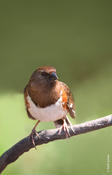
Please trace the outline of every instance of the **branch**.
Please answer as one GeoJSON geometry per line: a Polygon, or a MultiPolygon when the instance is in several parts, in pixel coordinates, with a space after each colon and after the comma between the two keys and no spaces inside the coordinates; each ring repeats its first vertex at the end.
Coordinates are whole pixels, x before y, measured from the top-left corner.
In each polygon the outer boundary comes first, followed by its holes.
{"type": "MultiPolygon", "coordinates": [[[[24,152],[28,152],[30,149],[34,147],[34,144],[33,146],[32,141],[30,135],[28,136],[17,143],[13,146],[0,157],[0,173],[4,170],[7,165],[17,160],[24,152]]],[[[70,137],[81,134],[96,130],[110,126],[112,126],[112,115],[108,115],[108,116],[94,120],[86,122],[81,124],[73,125],[71,131],[71,129],[69,126],[70,137]]],[[[34,136],[35,145],[39,145],[47,143],[51,141],[63,139],[66,139],[66,136],[63,130],[59,135],[59,127],[58,129],[54,129],[39,131],[38,133],[40,137],[34,136]]]]}

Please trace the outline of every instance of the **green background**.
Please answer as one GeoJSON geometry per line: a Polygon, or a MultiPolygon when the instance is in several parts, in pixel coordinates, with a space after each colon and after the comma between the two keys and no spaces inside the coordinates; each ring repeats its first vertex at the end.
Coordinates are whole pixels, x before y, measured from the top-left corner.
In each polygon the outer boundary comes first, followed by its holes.
{"type": "MultiPolygon", "coordinates": [[[[48,0],[44,1],[32,0],[33,1],[25,0],[14,1],[2,0],[0,2],[0,154],[1,154],[18,141],[29,134],[35,122],[28,118],[25,110],[23,94],[23,90],[32,72],[38,67],[44,65],[51,65],[56,67],[59,78],[70,86],[75,98],[76,110],[77,116],[75,121],[71,122],[75,124],[94,119],[110,114],[112,111],[112,2],[109,0],[96,1],[90,0],[86,1],[80,0],[69,1],[65,0],[52,1],[48,0]]],[[[57,141],[37,147],[37,151],[34,149],[23,155],[15,162],[8,166],[3,173],[3,175],[32,175],[37,174],[41,175],[48,174],[70,175],[74,174],[81,175],[101,175],[112,174],[112,127],[108,128],[86,134],[73,137],[67,140],[57,141]]],[[[49,122],[50,123],[42,123],[38,126],[37,130],[45,129],[54,127],[53,124],[49,122]]]]}

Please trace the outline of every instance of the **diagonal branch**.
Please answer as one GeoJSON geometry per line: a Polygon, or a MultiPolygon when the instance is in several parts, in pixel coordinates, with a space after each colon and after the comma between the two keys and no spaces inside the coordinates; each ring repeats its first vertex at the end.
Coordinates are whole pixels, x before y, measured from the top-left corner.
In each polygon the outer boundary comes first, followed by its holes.
{"type": "MultiPolygon", "coordinates": [[[[17,143],[13,146],[0,157],[0,173],[4,170],[7,165],[17,160],[24,152],[28,152],[30,149],[34,147],[34,144],[33,146],[32,141],[30,135],[28,136],[17,143]]],[[[73,125],[71,131],[71,128],[69,128],[70,135],[71,135],[70,137],[81,134],[96,130],[110,126],[112,126],[112,115],[108,115],[108,116],[94,120],[86,122],[81,124],[73,125]]],[[[34,136],[34,140],[36,145],[39,145],[47,143],[51,141],[63,139],[66,139],[66,136],[63,130],[59,135],[59,129],[49,129],[51,130],[47,130],[39,131],[38,133],[40,137],[34,136]]]]}

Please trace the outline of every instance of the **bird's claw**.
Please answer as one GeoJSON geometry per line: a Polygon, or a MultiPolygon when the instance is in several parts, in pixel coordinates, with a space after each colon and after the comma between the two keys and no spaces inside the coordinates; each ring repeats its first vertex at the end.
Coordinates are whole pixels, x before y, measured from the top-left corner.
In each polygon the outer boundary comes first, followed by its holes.
{"type": "Polygon", "coordinates": [[[70,137],[70,133],[68,127],[68,126],[65,121],[59,130],[59,135],[63,130],[65,132],[66,136],[66,138],[70,137]]]}
{"type": "Polygon", "coordinates": [[[69,126],[71,130],[74,134],[75,133],[73,128],[72,125],[73,124],[67,125],[67,124],[65,120],[64,121],[64,122],[62,126],[61,126],[59,130],[59,134],[63,131],[64,131],[66,135],[66,139],[67,138],[71,136],[69,128],[69,126]]]}
{"type": "Polygon", "coordinates": [[[34,139],[34,135],[36,135],[39,139],[40,137],[36,130],[34,129],[33,129],[30,135],[32,142],[36,150],[36,145],[34,139]]]}

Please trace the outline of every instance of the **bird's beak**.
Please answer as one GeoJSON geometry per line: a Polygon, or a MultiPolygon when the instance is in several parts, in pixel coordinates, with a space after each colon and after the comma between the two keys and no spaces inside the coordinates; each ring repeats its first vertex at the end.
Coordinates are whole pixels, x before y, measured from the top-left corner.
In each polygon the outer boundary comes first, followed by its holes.
{"type": "Polygon", "coordinates": [[[57,80],[58,78],[57,74],[54,72],[53,71],[50,75],[50,79],[53,80],[57,80]]]}

